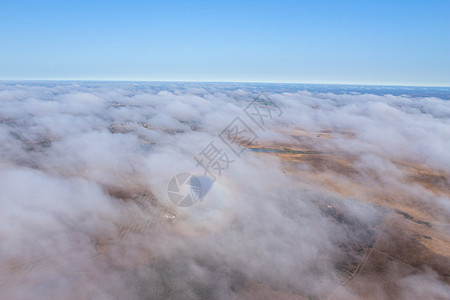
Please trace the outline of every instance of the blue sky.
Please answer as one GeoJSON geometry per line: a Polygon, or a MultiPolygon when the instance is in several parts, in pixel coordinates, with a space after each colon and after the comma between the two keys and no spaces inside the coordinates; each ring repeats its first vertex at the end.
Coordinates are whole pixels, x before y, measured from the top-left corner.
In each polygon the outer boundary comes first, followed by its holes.
{"type": "Polygon", "coordinates": [[[149,1],[70,1],[0,1],[0,79],[123,80],[180,81],[233,81],[415,85],[450,86],[450,1],[405,1],[401,0],[381,1],[149,1]]]}

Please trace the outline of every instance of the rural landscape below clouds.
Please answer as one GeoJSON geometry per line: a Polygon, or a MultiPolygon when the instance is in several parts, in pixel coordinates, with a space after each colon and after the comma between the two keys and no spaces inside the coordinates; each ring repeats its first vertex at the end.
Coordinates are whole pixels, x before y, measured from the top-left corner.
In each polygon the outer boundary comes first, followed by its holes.
{"type": "Polygon", "coordinates": [[[358,86],[216,83],[192,83],[4,81],[0,85],[0,299],[448,299],[450,291],[450,105],[449,88],[365,87],[358,86]],[[190,205],[179,206],[170,199],[170,180],[183,172],[201,179],[201,195],[190,205]],[[239,122],[241,129],[224,133],[239,122]]]}

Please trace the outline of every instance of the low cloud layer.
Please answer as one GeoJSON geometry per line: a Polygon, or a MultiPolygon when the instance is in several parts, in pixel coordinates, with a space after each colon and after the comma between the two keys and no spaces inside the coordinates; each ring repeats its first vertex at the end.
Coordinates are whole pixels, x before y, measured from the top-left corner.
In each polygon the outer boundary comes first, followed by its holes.
{"type": "MultiPolygon", "coordinates": [[[[401,165],[419,165],[442,173],[442,184],[449,183],[450,163],[450,102],[439,98],[347,93],[328,93],[289,89],[288,93],[280,87],[227,84],[63,83],[0,83],[0,299],[62,298],[67,299],[223,299],[253,297],[266,289],[306,298],[324,298],[340,287],[346,245],[376,241],[376,228],[387,214],[384,208],[337,192],[319,182],[295,174],[313,174],[312,166],[297,164],[286,172],[286,161],[248,150],[238,157],[220,140],[219,134],[234,118],[239,117],[255,132],[258,145],[308,145],[311,149],[327,153],[336,153],[351,160],[354,177],[344,177],[324,163],[325,174],[337,182],[349,181],[373,188],[370,192],[360,190],[361,198],[379,195],[376,191],[401,191],[401,197],[391,197],[399,207],[411,199],[427,203],[437,223],[448,223],[450,208],[448,194],[434,193],[418,184],[407,181],[401,165]],[[174,205],[167,196],[167,184],[174,175],[185,172],[201,175],[203,171],[194,159],[212,141],[227,151],[233,162],[217,179],[201,202],[191,207],[181,208],[174,205]],[[282,110],[282,115],[272,118],[265,128],[259,128],[242,110],[262,91],[282,110]],[[327,130],[340,133],[332,138],[315,141],[295,137],[294,131],[323,132],[327,130]]],[[[438,300],[450,291],[432,269],[413,276],[396,276],[400,298],[407,299],[425,292],[438,300]]],[[[377,290],[375,298],[387,298],[385,293],[377,290]]],[[[363,258],[363,253],[355,250],[355,259],[363,258]]]]}

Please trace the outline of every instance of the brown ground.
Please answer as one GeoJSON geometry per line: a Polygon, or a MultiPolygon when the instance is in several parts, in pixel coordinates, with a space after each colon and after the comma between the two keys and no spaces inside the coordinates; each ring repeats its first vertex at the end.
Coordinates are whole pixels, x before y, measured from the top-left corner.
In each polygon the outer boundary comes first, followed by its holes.
{"type": "MultiPolygon", "coordinates": [[[[334,138],[353,139],[353,132],[326,130],[315,132],[301,130],[283,132],[291,136],[293,142],[289,144],[253,145],[249,148],[279,149],[283,152],[257,152],[259,156],[279,156],[286,174],[309,184],[343,196],[365,201],[385,209],[386,213],[384,219],[375,227],[354,229],[355,236],[348,239],[353,243],[341,246],[348,255],[337,263],[336,267],[342,273],[337,280],[342,286],[329,294],[328,299],[397,299],[401,297],[398,279],[413,275],[427,274],[432,270],[443,284],[450,285],[450,216],[429,201],[433,196],[450,196],[450,174],[412,161],[399,161],[392,158],[391,163],[401,171],[401,176],[387,182],[376,173],[369,170],[363,174],[355,168],[354,162],[356,157],[342,152],[329,150],[327,143],[334,138]]],[[[142,228],[172,222],[171,215],[167,216],[167,208],[160,206],[149,192],[127,192],[120,189],[105,188],[107,192],[115,198],[128,210],[138,212],[137,206],[146,209],[151,204],[158,209],[151,209],[162,215],[155,224],[135,224],[131,221],[120,225],[120,238],[126,238],[127,232],[139,232],[142,228]]],[[[248,282],[235,299],[309,299],[303,295],[299,295],[286,290],[274,289],[262,283],[248,282]]],[[[319,208],[335,222],[344,222],[345,216],[338,203],[318,203],[319,208]]],[[[108,255],[112,245],[117,242],[117,238],[106,238],[94,241],[96,253],[93,255],[108,255]]],[[[7,271],[13,273],[26,266],[14,263],[7,267],[7,271]]],[[[49,142],[34,144],[32,149],[47,147],[49,142]]],[[[152,259],[150,252],[140,264],[152,259]]],[[[122,131],[122,127],[113,127],[112,131],[122,131]]]]}
{"type": "MultiPolygon", "coordinates": [[[[329,140],[335,137],[353,139],[352,132],[326,130],[314,133],[298,130],[288,132],[295,142],[289,145],[271,145],[272,149],[284,149],[281,153],[256,152],[260,155],[277,155],[284,163],[286,173],[309,183],[332,191],[343,196],[363,200],[386,209],[387,214],[383,222],[376,228],[377,235],[372,244],[368,243],[362,245],[364,252],[363,256],[354,256],[353,260],[360,258],[357,265],[352,261],[344,262],[342,270],[342,287],[331,293],[328,299],[397,299],[401,298],[398,279],[417,274],[427,274],[432,270],[441,282],[450,287],[450,216],[429,201],[432,196],[450,196],[450,174],[410,161],[400,161],[392,159],[391,163],[401,171],[401,176],[395,178],[395,182],[387,182],[370,170],[363,174],[354,168],[355,157],[338,151],[332,152],[326,150],[321,153],[305,154],[295,152],[317,150],[329,140]],[[291,149],[293,153],[286,153],[285,149],[291,149]]],[[[266,145],[253,145],[249,148],[271,148],[266,145]]]]}

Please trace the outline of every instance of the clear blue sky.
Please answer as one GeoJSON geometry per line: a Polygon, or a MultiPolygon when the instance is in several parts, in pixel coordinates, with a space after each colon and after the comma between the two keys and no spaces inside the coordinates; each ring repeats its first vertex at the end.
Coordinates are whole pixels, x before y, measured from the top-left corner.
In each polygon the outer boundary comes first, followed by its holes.
{"type": "Polygon", "coordinates": [[[450,1],[416,0],[340,1],[212,1],[136,1],[95,1],[73,0],[45,1],[0,0],[0,79],[64,79],[188,81],[241,81],[274,82],[337,83],[450,86],[450,1]]]}

